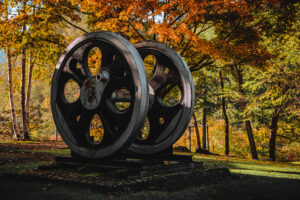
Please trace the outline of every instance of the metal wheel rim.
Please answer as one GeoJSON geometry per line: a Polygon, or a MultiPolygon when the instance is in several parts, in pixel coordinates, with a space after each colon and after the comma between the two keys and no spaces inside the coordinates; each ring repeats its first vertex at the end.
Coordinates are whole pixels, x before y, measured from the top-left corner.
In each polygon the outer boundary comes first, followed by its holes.
{"type": "MultiPolygon", "coordinates": [[[[143,59],[147,56],[147,52],[151,51],[156,52],[165,56],[169,58],[171,62],[175,65],[180,75],[180,80],[182,84],[183,93],[183,97],[179,103],[182,107],[181,112],[177,118],[176,123],[170,129],[166,131],[166,129],[162,132],[157,133],[160,134],[164,134],[164,137],[156,142],[147,144],[148,143],[142,143],[137,140],[130,146],[129,150],[134,153],[147,155],[152,154],[156,154],[163,151],[167,149],[172,145],[179,139],[186,129],[189,123],[192,116],[194,104],[194,87],[192,77],[190,72],[186,64],[182,58],[175,51],[165,44],[153,41],[143,41],[134,44],[143,59]]],[[[151,108],[149,108],[148,117],[150,112],[151,112],[151,108]]],[[[152,130],[150,124],[150,136],[152,130]]],[[[151,79],[148,83],[151,84],[151,79]]]]}
{"type": "Polygon", "coordinates": [[[66,50],[60,58],[53,76],[51,91],[51,106],[55,124],[63,139],[75,153],[81,156],[89,158],[102,158],[115,155],[127,149],[130,144],[134,141],[145,119],[148,106],[148,89],[145,68],[144,70],[143,62],[135,48],[126,40],[122,37],[114,33],[108,32],[98,32],[86,34],[80,37],[75,40],[68,46],[66,50]],[[70,131],[70,125],[62,114],[58,105],[59,94],[57,94],[59,79],[64,72],[63,71],[69,61],[69,69],[72,56],[75,52],[75,55],[79,49],[91,41],[98,41],[105,42],[112,45],[121,53],[120,55],[124,57],[130,69],[134,85],[133,95],[134,97],[134,101],[132,105],[131,114],[130,118],[128,120],[128,124],[120,136],[110,145],[103,147],[85,144],[84,145],[80,144],[76,140],[78,136],[74,136],[74,132],[70,131]]]}

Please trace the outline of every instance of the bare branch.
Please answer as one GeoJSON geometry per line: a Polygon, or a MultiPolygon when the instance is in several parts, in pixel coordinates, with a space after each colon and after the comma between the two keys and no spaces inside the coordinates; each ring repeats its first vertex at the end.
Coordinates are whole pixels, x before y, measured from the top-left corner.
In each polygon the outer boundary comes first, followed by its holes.
{"type": "Polygon", "coordinates": [[[76,28],[84,32],[84,33],[88,33],[89,32],[80,27],[74,24],[63,17],[64,16],[58,15],[58,17],[59,17],[64,21],[75,28],[76,28]]]}
{"type": "Polygon", "coordinates": [[[282,135],[278,135],[276,136],[281,137],[287,139],[291,142],[296,141],[298,139],[293,139],[287,136],[282,135]]]}
{"type": "Polygon", "coordinates": [[[128,22],[135,32],[144,40],[146,40],[145,37],[141,34],[140,33],[134,26],[131,22],[132,21],[128,21],[128,22]]]}
{"type": "Polygon", "coordinates": [[[200,70],[201,69],[208,65],[212,64],[214,62],[212,61],[205,63],[199,66],[200,65],[195,65],[192,67],[190,69],[191,72],[200,70]]]}
{"type": "Polygon", "coordinates": [[[182,14],[177,16],[170,24],[170,27],[172,25],[186,14],[189,12],[187,11],[183,13],[182,14]]]}

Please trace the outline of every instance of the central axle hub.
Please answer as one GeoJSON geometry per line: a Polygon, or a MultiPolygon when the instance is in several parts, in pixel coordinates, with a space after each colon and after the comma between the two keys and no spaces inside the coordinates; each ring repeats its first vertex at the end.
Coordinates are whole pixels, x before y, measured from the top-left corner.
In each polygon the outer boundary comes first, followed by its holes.
{"type": "Polygon", "coordinates": [[[95,80],[97,79],[91,78],[86,80],[85,80],[81,89],[80,99],[82,104],[86,109],[91,110],[95,109],[100,103],[102,94],[101,89],[101,84],[98,83],[101,83],[95,80]]]}
{"type": "Polygon", "coordinates": [[[109,76],[107,72],[103,72],[105,73],[100,73],[95,77],[97,78],[93,77],[86,79],[83,83],[83,85],[80,92],[80,96],[81,102],[84,107],[89,110],[93,110],[93,109],[97,108],[101,101],[102,96],[105,86],[106,86],[109,79],[109,76]]]}

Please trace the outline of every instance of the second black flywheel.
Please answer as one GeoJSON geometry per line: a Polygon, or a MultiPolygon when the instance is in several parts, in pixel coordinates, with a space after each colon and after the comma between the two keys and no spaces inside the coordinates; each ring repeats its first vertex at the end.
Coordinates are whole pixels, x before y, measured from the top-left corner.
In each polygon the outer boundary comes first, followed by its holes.
{"type": "Polygon", "coordinates": [[[178,53],[165,44],[153,41],[143,41],[134,44],[143,59],[147,74],[149,90],[149,107],[146,121],[136,141],[130,146],[129,150],[135,153],[145,155],[156,154],[169,148],[179,139],[186,129],[191,119],[194,105],[194,87],[191,74],[185,62],[178,53]]]}

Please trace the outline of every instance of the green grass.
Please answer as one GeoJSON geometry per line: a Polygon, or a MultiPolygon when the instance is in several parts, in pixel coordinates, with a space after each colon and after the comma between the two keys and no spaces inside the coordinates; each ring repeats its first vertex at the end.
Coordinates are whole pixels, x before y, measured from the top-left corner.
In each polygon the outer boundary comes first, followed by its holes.
{"type": "Polygon", "coordinates": [[[38,150],[34,149],[31,149],[27,150],[21,150],[19,151],[28,152],[34,152],[48,155],[59,156],[69,156],[71,151],[69,150],[71,149],[48,149],[38,150]]]}
{"type": "Polygon", "coordinates": [[[42,142],[38,141],[32,141],[34,140],[27,141],[19,140],[15,140],[9,139],[11,140],[5,139],[7,140],[3,139],[5,140],[0,140],[0,144],[18,144],[16,145],[20,144],[18,145],[27,144],[39,144],[42,142]]]}
{"type": "Polygon", "coordinates": [[[292,164],[300,165],[300,161],[296,162],[289,162],[292,164]]]}
{"type": "Polygon", "coordinates": [[[250,160],[231,157],[218,156],[204,155],[197,154],[193,156],[193,161],[203,161],[207,167],[224,166],[229,168],[232,173],[244,175],[249,175],[262,176],[278,178],[300,179],[300,165],[295,164],[291,163],[276,162],[268,161],[250,160]]]}

